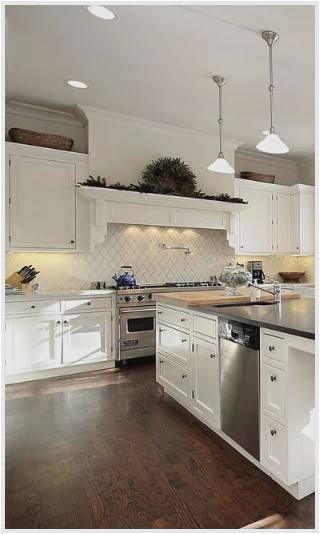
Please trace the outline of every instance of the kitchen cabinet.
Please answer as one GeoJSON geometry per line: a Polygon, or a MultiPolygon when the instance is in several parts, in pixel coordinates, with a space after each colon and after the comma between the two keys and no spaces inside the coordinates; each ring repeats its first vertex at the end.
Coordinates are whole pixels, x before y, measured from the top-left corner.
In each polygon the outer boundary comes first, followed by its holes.
{"type": "Polygon", "coordinates": [[[79,364],[88,363],[92,361],[111,358],[111,340],[112,336],[111,327],[111,312],[72,314],[63,316],[63,356],[62,360],[64,364],[79,364]]]}
{"type": "Polygon", "coordinates": [[[61,364],[62,350],[62,323],[60,315],[45,315],[40,316],[9,318],[6,322],[6,373],[19,372],[50,367],[55,367],[61,364]]]}
{"type": "Polygon", "coordinates": [[[73,153],[10,143],[6,143],[7,161],[6,181],[7,213],[7,251],[74,251],[79,248],[79,239],[81,226],[76,217],[77,205],[76,183],[87,175],[87,156],[73,153]]]}
{"type": "Polygon", "coordinates": [[[315,208],[314,195],[307,193],[299,193],[301,194],[296,194],[291,197],[292,227],[291,225],[291,245],[292,253],[299,255],[314,255],[315,227],[315,208]]]}
{"type": "Polygon", "coordinates": [[[179,363],[187,368],[190,368],[190,335],[186,333],[168,326],[160,323],[157,329],[157,346],[161,352],[166,352],[170,353],[175,360],[179,363]]]}
{"type": "Polygon", "coordinates": [[[81,366],[87,364],[100,365],[104,367],[114,366],[115,354],[115,340],[116,334],[114,320],[115,297],[110,295],[109,297],[77,298],[66,300],[49,299],[21,300],[8,302],[6,306],[6,325],[5,334],[6,356],[6,381],[10,383],[70,373],[73,368],[78,368],[80,373],[81,366]],[[88,301],[90,306],[88,311],[88,301]]]}
{"type": "Polygon", "coordinates": [[[315,221],[314,198],[314,187],[300,184],[292,186],[284,186],[277,184],[268,184],[239,179],[235,179],[235,194],[248,202],[247,208],[238,214],[238,245],[236,249],[238,255],[276,255],[281,254],[314,255],[314,233],[315,221]]]}
{"type": "Polygon", "coordinates": [[[218,348],[216,344],[205,340],[194,335],[193,340],[192,369],[193,379],[193,408],[201,416],[213,425],[218,424],[220,417],[220,372],[218,348]]]}
{"type": "Polygon", "coordinates": [[[164,354],[158,353],[156,364],[156,372],[157,382],[161,384],[165,388],[167,392],[174,396],[178,400],[184,404],[188,404],[190,401],[190,393],[191,389],[190,384],[190,372],[177,363],[166,356],[164,354]]]}

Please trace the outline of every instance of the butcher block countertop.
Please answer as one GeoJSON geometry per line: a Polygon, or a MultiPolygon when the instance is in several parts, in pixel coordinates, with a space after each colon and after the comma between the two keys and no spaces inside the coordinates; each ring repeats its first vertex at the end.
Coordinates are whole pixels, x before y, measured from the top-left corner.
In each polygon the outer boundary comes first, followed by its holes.
{"type": "MultiPolygon", "coordinates": [[[[238,291],[239,295],[233,296],[227,295],[227,291],[224,289],[217,289],[205,291],[192,291],[182,292],[160,293],[153,293],[153,299],[161,303],[184,307],[193,306],[201,306],[223,304],[241,302],[251,302],[251,290],[248,288],[240,288],[238,291]]],[[[299,299],[301,294],[290,291],[282,290],[282,300],[291,299],[299,299]]],[[[260,301],[273,301],[274,296],[263,291],[260,291],[260,301]]]]}

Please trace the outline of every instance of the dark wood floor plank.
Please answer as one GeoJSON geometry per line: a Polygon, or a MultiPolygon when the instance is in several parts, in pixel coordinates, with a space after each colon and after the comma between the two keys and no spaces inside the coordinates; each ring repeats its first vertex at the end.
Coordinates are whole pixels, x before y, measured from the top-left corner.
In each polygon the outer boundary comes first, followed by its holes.
{"type": "Polygon", "coordinates": [[[275,514],[280,514],[288,528],[314,528],[314,496],[297,501],[164,393],[161,387],[155,383],[154,363],[149,361],[132,362],[128,369],[100,371],[6,386],[6,528],[86,529],[149,528],[160,529],[239,528],[275,514]]]}

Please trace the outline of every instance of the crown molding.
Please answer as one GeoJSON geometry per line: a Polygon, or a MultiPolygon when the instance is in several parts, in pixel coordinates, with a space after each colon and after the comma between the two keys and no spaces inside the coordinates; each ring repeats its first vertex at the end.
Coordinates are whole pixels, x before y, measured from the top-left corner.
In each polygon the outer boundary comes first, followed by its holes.
{"type": "Polygon", "coordinates": [[[278,156],[274,156],[253,151],[245,149],[237,148],[235,155],[236,159],[238,155],[241,159],[245,159],[250,161],[259,162],[265,163],[269,165],[273,165],[285,167],[291,166],[296,167],[298,166],[298,162],[295,160],[287,158],[282,158],[278,156]]]}
{"type": "MultiPolygon", "coordinates": [[[[82,105],[78,105],[78,115],[86,118],[87,121],[93,120],[102,121],[107,121],[125,125],[126,124],[131,124],[144,127],[158,131],[161,130],[166,133],[170,132],[170,135],[185,136],[190,136],[200,138],[204,141],[212,143],[212,142],[220,140],[218,136],[205,131],[193,129],[189,129],[165,123],[154,121],[120,113],[114,112],[107,110],[103,110],[82,105]]],[[[230,138],[224,138],[223,143],[234,150],[244,142],[242,141],[230,138]]]]}
{"type": "Polygon", "coordinates": [[[5,112],[7,114],[21,116],[53,122],[60,124],[65,124],[71,126],[79,127],[83,127],[83,123],[78,116],[72,113],[53,109],[17,101],[6,101],[5,112]]]}

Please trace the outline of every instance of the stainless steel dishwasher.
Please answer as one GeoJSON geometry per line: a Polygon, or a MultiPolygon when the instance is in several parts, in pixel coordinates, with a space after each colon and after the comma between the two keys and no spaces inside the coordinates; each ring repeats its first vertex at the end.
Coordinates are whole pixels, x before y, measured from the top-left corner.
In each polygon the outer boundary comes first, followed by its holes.
{"type": "Polygon", "coordinates": [[[219,318],[219,335],[221,366],[221,430],[259,461],[259,449],[260,435],[259,428],[259,351],[260,331],[259,327],[249,325],[226,319],[219,318]]]}

